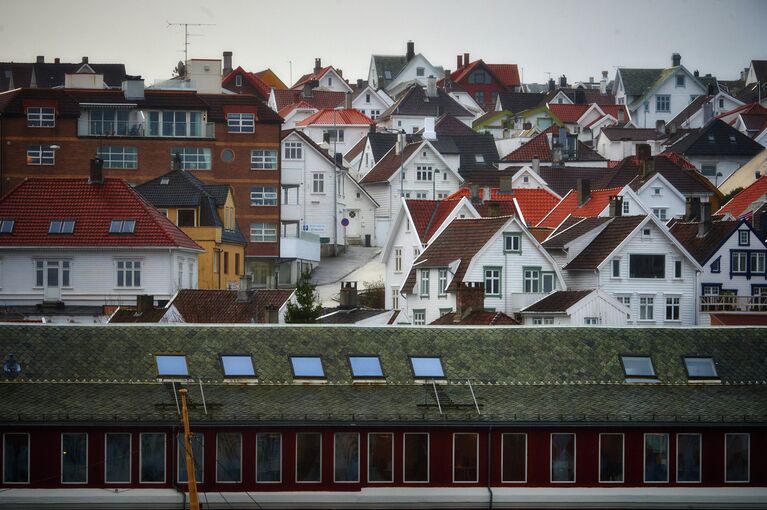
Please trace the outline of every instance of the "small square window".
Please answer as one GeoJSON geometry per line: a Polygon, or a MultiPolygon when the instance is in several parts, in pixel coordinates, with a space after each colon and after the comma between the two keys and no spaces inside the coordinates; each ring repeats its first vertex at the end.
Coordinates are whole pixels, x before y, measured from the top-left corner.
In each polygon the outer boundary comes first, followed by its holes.
{"type": "Polygon", "coordinates": [[[750,232],[747,230],[739,230],[738,233],[738,245],[741,246],[748,246],[750,243],[750,232]]]}
{"type": "Polygon", "coordinates": [[[325,376],[321,358],[318,356],[293,356],[290,358],[294,377],[299,378],[324,378],[325,376]]]}
{"type": "Polygon", "coordinates": [[[685,357],[684,361],[688,376],[691,379],[719,379],[713,358],[709,357],[685,357]]]}
{"type": "Polygon", "coordinates": [[[351,367],[353,377],[358,378],[383,378],[383,372],[379,356],[350,356],[349,360],[351,367]]]}
{"type": "Polygon", "coordinates": [[[250,355],[221,355],[221,361],[225,377],[255,377],[255,371],[252,358],[250,355]]]}
{"type": "Polygon", "coordinates": [[[411,356],[410,360],[413,372],[414,378],[443,378],[445,377],[440,357],[415,356],[411,356]]]}
{"type": "Polygon", "coordinates": [[[521,253],[521,234],[506,233],[504,236],[504,251],[506,252],[521,253]]]}
{"type": "Polygon", "coordinates": [[[654,378],[656,377],[652,361],[649,356],[621,356],[621,360],[626,378],[654,378]]]}
{"type": "Polygon", "coordinates": [[[15,220],[6,219],[2,219],[1,221],[0,219],[0,234],[10,234],[13,232],[13,228],[15,223],[15,220]]]}
{"type": "Polygon", "coordinates": [[[189,376],[186,359],[185,355],[156,355],[155,357],[159,376],[189,376]]]}

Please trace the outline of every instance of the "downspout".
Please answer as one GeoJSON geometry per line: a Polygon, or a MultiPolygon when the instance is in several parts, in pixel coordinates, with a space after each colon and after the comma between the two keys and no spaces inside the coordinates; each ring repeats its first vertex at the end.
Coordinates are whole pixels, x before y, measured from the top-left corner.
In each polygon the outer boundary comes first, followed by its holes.
{"type": "Polygon", "coordinates": [[[182,490],[178,487],[176,473],[176,463],[178,455],[177,450],[178,443],[177,436],[177,426],[173,425],[172,428],[172,451],[171,468],[172,472],[171,475],[172,485],[175,490],[181,494],[182,498],[182,503],[181,508],[186,510],[186,492],[182,490]]]}
{"type": "Polygon", "coordinates": [[[492,509],[494,501],[494,494],[492,488],[492,432],[493,428],[490,424],[488,431],[487,452],[487,471],[486,478],[487,476],[488,504],[488,509],[492,509]]]}

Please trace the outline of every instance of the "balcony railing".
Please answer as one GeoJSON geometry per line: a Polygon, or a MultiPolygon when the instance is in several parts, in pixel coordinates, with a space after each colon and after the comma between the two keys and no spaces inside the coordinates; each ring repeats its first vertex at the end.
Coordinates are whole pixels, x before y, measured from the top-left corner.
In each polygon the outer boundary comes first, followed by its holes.
{"type": "Polygon", "coordinates": [[[702,296],[700,301],[701,305],[700,312],[706,312],[736,311],[741,312],[767,312],[767,295],[748,296],[726,295],[718,295],[714,296],[702,296]]]}
{"type": "Polygon", "coordinates": [[[190,138],[215,138],[215,123],[212,122],[202,123],[198,126],[189,126],[188,130],[189,134],[178,135],[162,134],[162,126],[153,126],[150,130],[149,121],[144,121],[106,124],[90,122],[86,119],[80,119],[78,123],[78,136],[101,137],[107,138],[116,137],[175,138],[183,139],[190,138]]]}
{"type": "Polygon", "coordinates": [[[318,262],[320,261],[320,240],[319,236],[306,232],[300,232],[298,236],[280,237],[280,257],[285,258],[296,258],[318,262]]]}

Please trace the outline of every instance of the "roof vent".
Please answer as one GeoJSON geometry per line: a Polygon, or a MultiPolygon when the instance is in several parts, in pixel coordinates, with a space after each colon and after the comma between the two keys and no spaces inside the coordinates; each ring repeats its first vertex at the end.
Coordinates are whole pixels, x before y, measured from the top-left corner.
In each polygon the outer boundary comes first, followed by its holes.
{"type": "Polygon", "coordinates": [[[12,353],[10,353],[8,358],[3,365],[3,371],[5,375],[8,379],[14,379],[18,376],[22,369],[21,364],[17,361],[12,353]]]}

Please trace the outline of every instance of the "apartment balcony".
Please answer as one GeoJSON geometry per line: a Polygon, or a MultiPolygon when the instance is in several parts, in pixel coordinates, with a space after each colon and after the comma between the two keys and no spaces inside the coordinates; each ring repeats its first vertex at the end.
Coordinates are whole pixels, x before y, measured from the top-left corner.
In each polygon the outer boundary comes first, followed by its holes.
{"type": "Polygon", "coordinates": [[[700,298],[700,311],[705,313],[718,312],[767,312],[767,295],[748,296],[726,295],[719,295],[715,296],[704,296],[700,298]]]}
{"type": "Polygon", "coordinates": [[[296,222],[300,221],[301,217],[301,206],[298,204],[282,204],[281,207],[280,219],[284,222],[296,222]]]}
{"type": "Polygon", "coordinates": [[[78,122],[78,136],[83,137],[112,138],[167,138],[190,139],[215,139],[215,123],[211,122],[188,125],[184,130],[179,129],[175,131],[156,125],[151,126],[148,121],[104,123],[95,123],[81,118],[78,122]],[[174,134],[182,131],[184,134],[174,134]]]}
{"type": "Polygon", "coordinates": [[[319,236],[310,233],[302,232],[297,236],[280,237],[280,257],[283,259],[300,259],[315,262],[320,262],[320,240],[319,236]]]}

